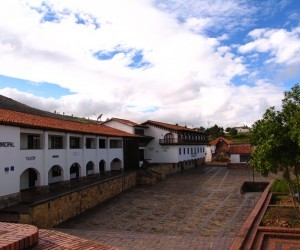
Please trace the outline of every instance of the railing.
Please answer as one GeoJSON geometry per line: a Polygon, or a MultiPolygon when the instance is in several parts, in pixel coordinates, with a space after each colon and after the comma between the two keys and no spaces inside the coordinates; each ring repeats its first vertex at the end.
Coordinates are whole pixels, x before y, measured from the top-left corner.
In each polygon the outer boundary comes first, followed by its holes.
{"type": "Polygon", "coordinates": [[[171,138],[167,138],[165,139],[159,139],[159,144],[164,145],[196,145],[207,144],[208,142],[208,140],[204,139],[189,139],[171,138]]]}

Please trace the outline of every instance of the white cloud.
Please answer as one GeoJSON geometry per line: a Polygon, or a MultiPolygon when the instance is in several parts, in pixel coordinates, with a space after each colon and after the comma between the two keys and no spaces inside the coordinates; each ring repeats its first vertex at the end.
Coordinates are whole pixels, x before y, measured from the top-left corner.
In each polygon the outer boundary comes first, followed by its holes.
{"type": "Polygon", "coordinates": [[[267,61],[274,63],[288,64],[300,63],[300,27],[296,27],[290,31],[283,29],[256,29],[250,32],[249,35],[253,40],[253,41],[239,47],[239,51],[242,53],[260,52],[269,53],[272,57],[267,61]]]}
{"type": "MultiPolygon", "coordinates": [[[[232,47],[222,45],[221,41],[228,39],[227,33],[216,38],[209,37],[200,31],[215,25],[223,25],[226,30],[247,24],[257,8],[249,5],[246,1],[214,1],[210,4],[206,1],[173,1],[160,1],[158,9],[150,0],[114,0],[106,1],[80,0],[50,1],[32,0],[23,1],[11,0],[0,4],[0,75],[4,75],[37,82],[49,82],[68,89],[76,94],[64,96],[57,100],[44,98],[26,94],[14,89],[1,89],[0,93],[30,105],[51,111],[55,110],[78,116],[93,117],[93,114],[104,113],[104,119],[113,116],[127,118],[139,122],[149,119],[197,126],[211,120],[218,120],[220,124],[228,122],[250,123],[257,119],[268,105],[277,105],[279,94],[283,90],[266,83],[251,87],[243,86],[236,87],[230,83],[233,78],[247,73],[242,57],[236,55],[231,51],[232,47]],[[144,60],[149,63],[148,67],[132,68],[128,67],[137,51],[141,51],[144,60]],[[115,53],[111,60],[98,60],[93,54],[98,52],[115,53]],[[185,18],[183,22],[178,22],[179,15],[185,18]],[[191,9],[195,10],[189,18],[188,15],[191,9]],[[48,22],[47,18],[54,18],[54,22],[48,22]],[[244,19],[239,24],[235,21],[240,18],[244,19]],[[171,10],[169,3],[174,3],[171,10]],[[182,6],[189,6],[185,10],[182,6]]],[[[256,50],[263,51],[270,51],[270,39],[266,46],[263,39],[268,40],[272,34],[266,35],[267,30],[256,30],[249,34],[258,41],[240,48],[243,53],[256,50]]],[[[290,51],[282,52],[288,58],[281,57],[278,48],[278,60],[293,60],[291,53],[297,51],[297,41],[296,34],[283,33],[283,39],[294,38],[295,42],[290,51]]]]}

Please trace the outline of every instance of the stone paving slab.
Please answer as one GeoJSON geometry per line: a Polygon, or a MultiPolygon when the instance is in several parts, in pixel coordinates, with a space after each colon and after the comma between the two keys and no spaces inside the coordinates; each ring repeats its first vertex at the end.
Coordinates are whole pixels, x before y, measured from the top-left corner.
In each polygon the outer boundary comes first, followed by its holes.
{"type": "MultiPolygon", "coordinates": [[[[244,181],[252,181],[252,171],[243,169],[228,169],[224,167],[209,166],[184,171],[173,175],[166,180],[153,186],[141,186],[121,194],[115,198],[96,207],[60,225],[57,229],[75,235],[123,249],[228,249],[235,235],[243,224],[261,196],[261,193],[254,193],[240,194],[240,187],[244,181]]],[[[263,177],[255,175],[255,181],[268,181],[263,177]]]]}

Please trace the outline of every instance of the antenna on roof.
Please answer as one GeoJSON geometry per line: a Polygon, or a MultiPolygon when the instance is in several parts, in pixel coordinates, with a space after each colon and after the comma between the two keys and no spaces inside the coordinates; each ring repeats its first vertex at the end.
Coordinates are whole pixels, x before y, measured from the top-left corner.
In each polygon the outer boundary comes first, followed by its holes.
{"type": "Polygon", "coordinates": [[[101,118],[103,114],[101,114],[97,117],[97,121],[101,121],[101,118]]]}

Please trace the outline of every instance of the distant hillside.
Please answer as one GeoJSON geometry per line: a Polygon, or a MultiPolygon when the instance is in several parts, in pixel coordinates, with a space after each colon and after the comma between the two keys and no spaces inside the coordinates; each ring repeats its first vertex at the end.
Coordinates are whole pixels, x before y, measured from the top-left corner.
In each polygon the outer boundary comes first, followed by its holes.
{"type": "Polygon", "coordinates": [[[233,136],[232,136],[229,134],[225,134],[224,137],[225,138],[234,142],[250,142],[250,140],[251,132],[239,132],[237,135],[233,136]]]}
{"type": "Polygon", "coordinates": [[[16,101],[10,98],[0,95],[0,108],[5,109],[31,114],[36,115],[47,117],[64,120],[77,122],[88,123],[94,123],[98,124],[100,123],[96,121],[83,118],[75,117],[66,115],[62,115],[49,112],[34,108],[24,104],[16,101]]]}

